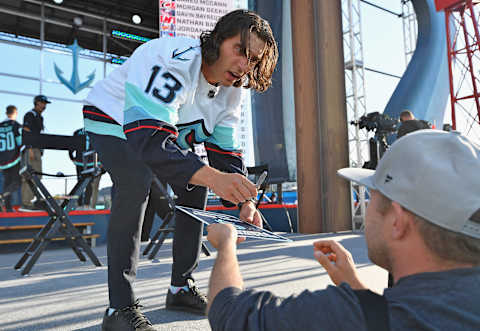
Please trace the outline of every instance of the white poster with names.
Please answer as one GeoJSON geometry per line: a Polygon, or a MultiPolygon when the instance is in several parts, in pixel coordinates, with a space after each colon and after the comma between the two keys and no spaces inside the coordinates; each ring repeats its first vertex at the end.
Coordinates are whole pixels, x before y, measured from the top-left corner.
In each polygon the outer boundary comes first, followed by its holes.
{"type": "Polygon", "coordinates": [[[239,1],[233,0],[159,0],[159,5],[160,13],[159,18],[160,36],[185,36],[194,38],[198,38],[202,32],[212,30],[220,17],[233,10],[239,7],[239,1]]]}

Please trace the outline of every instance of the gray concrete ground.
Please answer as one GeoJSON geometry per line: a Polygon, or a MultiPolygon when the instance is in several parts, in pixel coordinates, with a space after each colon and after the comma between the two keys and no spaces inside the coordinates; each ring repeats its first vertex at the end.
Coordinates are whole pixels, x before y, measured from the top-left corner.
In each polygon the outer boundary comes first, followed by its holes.
{"type": "MultiPolygon", "coordinates": [[[[106,246],[95,247],[95,251],[104,266],[96,268],[90,262],[84,263],[79,262],[71,250],[66,248],[46,250],[32,270],[31,275],[24,277],[12,268],[22,253],[0,254],[0,330],[100,330],[103,312],[108,303],[107,289],[106,246]]],[[[331,283],[325,271],[312,257],[312,241],[321,238],[333,238],[339,241],[352,252],[362,278],[373,289],[381,293],[387,282],[387,272],[371,264],[368,259],[363,234],[344,233],[335,235],[331,234],[311,235],[287,234],[293,240],[292,244],[250,240],[241,244],[239,251],[240,268],[245,281],[245,286],[249,288],[268,289],[283,297],[307,288],[311,290],[322,289],[331,283]]],[[[169,239],[159,252],[155,261],[141,258],[135,289],[147,315],[158,330],[210,330],[207,318],[199,316],[165,310],[165,297],[170,278],[171,259],[171,243],[169,239]]],[[[200,265],[195,275],[198,286],[206,292],[210,273],[216,253],[214,251],[211,257],[202,256],[200,265]]]]}

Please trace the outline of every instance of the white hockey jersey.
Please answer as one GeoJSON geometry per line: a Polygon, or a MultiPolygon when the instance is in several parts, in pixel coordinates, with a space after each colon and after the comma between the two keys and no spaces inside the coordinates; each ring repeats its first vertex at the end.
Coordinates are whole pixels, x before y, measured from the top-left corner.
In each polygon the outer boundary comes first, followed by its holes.
{"type": "Polygon", "coordinates": [[[235,129],[239,123],[241,97],[243,88],[227,87],[216,87],[208,83],[201,72],[201,51],[198,40],[182,37],[171,38],[167,37],[152,40],[138,47],[128,60],[109,74],[107,78],[94,85],[85,102],[98,108],[121,124],[127,124],[138,120],[155,119],[177,126],[179,130],[178,143],[182,148],[188,148],[193,143],[210,142],[225,150],[234,150],[238,148],[235,129]]]}

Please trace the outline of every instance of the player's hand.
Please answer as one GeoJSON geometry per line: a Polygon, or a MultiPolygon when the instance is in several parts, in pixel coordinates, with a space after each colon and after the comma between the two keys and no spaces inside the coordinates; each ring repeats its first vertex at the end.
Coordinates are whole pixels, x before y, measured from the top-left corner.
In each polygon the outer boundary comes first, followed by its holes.
{"type": "Polygon", "coordinates": [[[207,226],[208,235],[207,236],[208,241],[212,244],[212,246],[218,250],[221,250],[230,247],[235,247],[235,243],[238,243],[245,240],[245,238],[238,238],[237,232],[234,226],[230,224],[211,224],[207,226]]]}
{"type": "Polygon", "coordinates": [[[214,179],[210,187],[214,193],[218,195],[218,196],[235,204],[257,197],[257,190],[255,185],[244,176],[240,174],[218,172],[217,176],[214,179]]]}
{"type": "Polygon", "coordinates": [[[359,279],[351,253],[340,244],[338,242],[331,240],[321,240],[313,243],[314,252],[314,256],[321,265],[325,268],[333,283],[337,286],[344,282],[348,283],[353,289],[366,289],[359,279]]]}
{"type": "Polygon", "coordinates": [[[195,172],[188,183],[195,185],[199,185],[208,187],[216,194],[225,200],[231,201],[232,203],[237,204],[253,198],[257,196],[257,190],[255,185],[244,176],[240,174],[224,173],[213,168],[207,165],[205,165],[196,172],[195,172]]]}
{"type": "Polygon", "coordinates": [[[246,201],[242,206],[240,210],[239,217],[241,220],[250,223],[259,227],[262,228],[262,220],[259,212],[256,208],[255,204],[251,201],[246,201]]]}

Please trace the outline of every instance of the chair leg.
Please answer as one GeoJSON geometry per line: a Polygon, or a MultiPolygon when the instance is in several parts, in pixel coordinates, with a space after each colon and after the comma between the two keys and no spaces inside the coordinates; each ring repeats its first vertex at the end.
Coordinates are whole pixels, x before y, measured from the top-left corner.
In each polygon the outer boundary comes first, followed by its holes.
{"type": "MultiPolygon", "coordinates": [[[[80,261],[85,262],[86,260],[85,253],[96,267],[102,265],[95,254],[68,218],[68,213],[71,209],[73,204],[71,200],[65,201],[60,205],[56,202],[36,174],[32,173],[27,169],[25,175],[28,184],[31,188],[38,200],[45,202],[45,211],[49,214],[50,219],[45,226],[41,229],[20,259],[14,267],[15,269],[19,269],[26,263],[27,263],[20,274],[24,275],[28,274],[46,247],[54,236],[59,234],[65,237],[67,242],[70,246],[80,261]]],[[[91,180],[91,176],[85,176],[78,182],[72,190],[69,195],[74,196],[82,192],[91,180]]]]}
{"type": "MultiPolygon", "coordinates": [[[[156,248],[157,253],[163,243],[164,237],[161,241],[161,243],[158,240],[161,234],[165,233],[166,232],[166,228],[169,224],[173,218],[174,213],[173,211],[168,213],[160,227],[154,235],[151,240],[145,248],[142,254],[143,255],[147,255],[151,249],[155,246],[155,247],[160,243],[160,247],[156,248]]],[[[150,254],[149,259],[151,255],[152,254],[150,254]]]]}
{"type": "Polygon", "coordinates": [[[172,229],[166,229],[161,233],[160,238],[155,244],[152,251],[148,257],[149,259],[153,260],[163,244],[163,243],[167,236],[169,232],[175,231],[172,229]]]}

